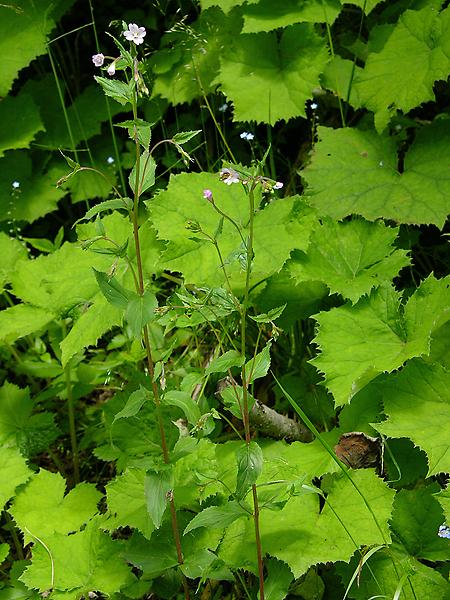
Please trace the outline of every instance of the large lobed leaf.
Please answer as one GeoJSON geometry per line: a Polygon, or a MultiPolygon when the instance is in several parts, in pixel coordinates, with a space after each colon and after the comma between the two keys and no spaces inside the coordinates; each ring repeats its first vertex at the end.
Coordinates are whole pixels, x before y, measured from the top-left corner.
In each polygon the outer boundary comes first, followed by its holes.
{"type": "Polygon", "coordinates": [[[349,299],[354,303],[362,296],[381,284],[394,278],[401,268],[409,264],[406,251],[394,248],[393,244],[398,233],[398,228],[387,227],[381,222],[371,223],[358,219],[341,223],[324,218],[321,224],[312,233],[309,247],[306,253],[298,253],[290,262],[290,270],[296,284],[308,281],[320,281],[326,284],[332,293],[340,293],[344,298],[349,299]]]}
{"type": "Polygon", "coordinates": [[[445,368],[439,365],[416,359],[409,362],[400,372],[390,376],[380,386],[387,420],[373,426],[379,431],[389,437],[398,438],[408,437],[428,455],[428,476],[450,471],[450,443],[447,428],[443,425],[450,422],[450,374],[445,368]]]}
{"type": "Polygon", "coordinates": [[[220,75],[215,79],[227,97],[234,102],[234,120],[273,124],[281,119],[288,120],[293,117],[301,116],[306,117],[305,102],[312,97],[313,89],[319,87],[319,77],[329,59],[328,53],[324,39],[316,34],[313,25],[303,23],[291,26],[284,30],[279,41],[276,33],[243,34],[235,37],[231,44],[222,51],[220,75]]]}
{"type": "Polygon", "coordinates": [[[421,224],[433,224],[443,228],[449,210],[450,174],[447,163],[448,147],[450,140],[450,120],[439,120],[419,131],[414,142],[406,154],[404,161],[404,170],[400,174],[396,146],[393,138],[378,135],[374,132],[347,128],[336,130],[323,127],[318,128],[319,141],[316,145],[311,163],[302,173],[309,186],[310,202],[323,214],[338,220],[352,214],[360,215],[371,221],[381,217],[400,223],[421,224]]]}
{"type": "Polygon", "coordinates": [[[400,18],[381,51],[370,53],[363,71],[357,75],[355,86],[364,105],[375,113],[375,123],[378,130],[382,131],[397,108],[406,112],[424,102],[434,100],[433,83],[440,79],[446,80],[450,69],[450,7],[440,12],[430,5],[418,11],[408,10],[400,18]]]}
{"type": "Polygon", "coordinates": [[[369,298],[362,298],[354,307],[348,304],[314,316],[319,325],[315,341],[321,351],[319,355],[311,361],[325,376],[325,385],[333,394],[337,406],[344,405],[361,389],[382,372],[390,372],[402,366],[407,359],[429,354],[431,334],[449,319],[450,293],[448,279],[437,280],[431,276],[420,285],[406,303],[403,310],[400,306],[401,301],[400,294],[391,287],[382,287],[372,293],[369,298]]]}

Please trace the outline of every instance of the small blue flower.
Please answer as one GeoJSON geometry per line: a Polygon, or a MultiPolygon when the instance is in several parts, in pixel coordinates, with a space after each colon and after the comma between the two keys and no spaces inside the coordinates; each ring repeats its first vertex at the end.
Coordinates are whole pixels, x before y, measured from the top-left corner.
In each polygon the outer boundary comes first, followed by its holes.
{"type": "Polygon", "coordinates": [[[243,132],[240,134],[240,138],[243,139],[247,141],[251,141],[254,139],[254,135],[250,132],[243,132]]]}
{"type": "Polygon", "coordinates": [[[112,156],[108,156],[106,160],[107,163],[109,164],[113,164],[115,161],[113,157],[112,156]]]}
{"type": "Polygon", "coordinates": [[[442,538],[450,539],[450,527],[446,525],[442,525],[439,527],[438,536],[442,538]]]}
{"type": "Polygon", "coordinates": [[[14,189],[18,189],[20,186],[20,182],[16,180],[15,179],[12,183],[13,190],[14,189]]]}
{"type": "Polygon", "coordinates": [[[316,102],[312,102],[314,103],[311,103],[310,107],[312,110],[316,110],[318,108],[318,104],[316,102]]]}
{"type": "Polygon", "coordinates": [[[223,112],[224,113],[228,109],[228,105],[229,104],[226,103],[222,104],[222,105],[218,107],[219,112],[223,112]]]}

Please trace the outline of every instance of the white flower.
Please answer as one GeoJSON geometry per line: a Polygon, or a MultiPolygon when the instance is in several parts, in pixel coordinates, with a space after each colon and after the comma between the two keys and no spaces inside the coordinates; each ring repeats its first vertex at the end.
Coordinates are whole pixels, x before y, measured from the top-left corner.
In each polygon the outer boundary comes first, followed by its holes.
{"type": "Polygon", "coordinates": [[[228,105],[229,104],[225,103],[218,107],[218,109],[220,112],[226,112],[227,108],[228,110],[228,105]]]}
{"type": "Polygon", "coordinates": [[[312,110],[316,110],[318,108],[318,104],[316,102],[312,102],[314,103],[311,103],[310,107],[312,110]]]}
{"type": "Polygon", "coordinates": [[[108,66],[107,71],[108,75],[113,76],[115,73],[116,69],[115,65],[115,61],[108,66]]]}
{"type": "Polygon", "coordinates": [[[12,183],[12,187],[15,189],[18,189],[20,186],[20,182],[16,180],[15,179],[12,183]]]}
{"type": "Polygon", "coordinates": [[[102,53],[99,53],[92,56],[92,61],[96,67],[100,67],[103,65],[105,57],[104,56],[102,53]]]}
{"type": "Polygon", "coordinates": [[[240,138],[246,140],[246,141],[250,141],[254,139],[254,135],[252,133],[248,132],[243,132],[240,134],[240,138]]]}
{"type": "Polygon", "coordinates": [[[227,184],[228,185],[230,185],[234,183],[239,183],[240,179],[239,175],[235,170],[227,168],[222,168],[219,173],[220,180],[227,184]]]}
{"type": "Polygon", "coordinates": [[[281,182],[277,181],[273,186],[274,191],[275,190],[283,188],[283,185],[285,185],[281,182]]]}
{"type": "Polygon", "coordinates": [[[144,27],[140,27],[133,23],[128,24],[128,30],[123,33],[123,34],[128,41],[133,42],[137,45],[142,44],[144,40],[145,34],[146,36],[146,31],[144,27]]]}
{"type": "Polygon", "coordinates": [[[107,163],[109,164],[113,164],[115,161],[113,157],[112,156],[108,156],[106,160],[107,163]]]}

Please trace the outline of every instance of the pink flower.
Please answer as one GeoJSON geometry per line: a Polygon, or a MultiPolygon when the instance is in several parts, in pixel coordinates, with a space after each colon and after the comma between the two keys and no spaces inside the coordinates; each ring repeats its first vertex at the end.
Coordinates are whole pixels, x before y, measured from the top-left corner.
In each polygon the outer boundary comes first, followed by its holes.
{"type": "Polygon", "coordinates": [[[128,30],[123,33],[123,34],[128,41],[133,42],[137,45],[142,44],[144,40],[145,34],[146,36],[146,31],[144,27],[140,27],[133,23],[128,24],[128,30]]]}
{"type": "Polygon", "coordinates": [[[213,194],[211,190],[209,189],[204,189],[203,192],[203,196],[206,200],[211,201],[212,201],[213,194]]]}
{"type": "Polygon", "coordinates": [[[115,61],[108,66],[107,71],[108,75],[113,76],[115,73],[116,69],[115,65],[115,61]]]}
{"type": "Polygon", "coordinates": [[[96,67],[100,67],[103,65],[105,57],[104,56],[102,53],[99,53],[92,56],[92,61],[96,67]]]}
{"type": "Polygon", "coordinates": [[[234,183],[239,183],[240,179],[239,174],[235,170],[227,168],[222,168],[219,173],[220,180],[227,184],[228,185],[230,185],[234,183]]]}

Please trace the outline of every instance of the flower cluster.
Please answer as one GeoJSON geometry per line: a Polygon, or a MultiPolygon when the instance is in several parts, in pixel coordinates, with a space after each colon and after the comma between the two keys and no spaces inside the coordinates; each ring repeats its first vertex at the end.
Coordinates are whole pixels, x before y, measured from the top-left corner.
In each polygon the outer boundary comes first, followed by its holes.
{"type": "Polygon", "coordinates": [[[254,134],[253,134],[250,132],[243,132],[240,134],[240,138],[245,140],[248,141],[252,141],[254,138],[254,134]]]}
{"type": "MultiPolygon", "coordinates": [[[[266,177],[261,176],[251,177],[245,177],[243,176],[235,170],[230,168],[222,168],[219,173],[220,180],[224,182],[225,184],[230,185],[234,183],[239,183],[247,184],[251,181],[261,184],[262,188],[264,192],[271,192],[283,188],[283,183],[278,181],[274,181],[266,177]]],[[[204,197],[206,198],[205,194],[206,190],[204,192],[204,197]]]]}

